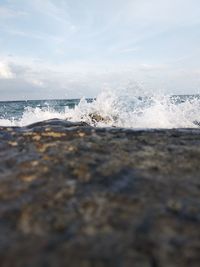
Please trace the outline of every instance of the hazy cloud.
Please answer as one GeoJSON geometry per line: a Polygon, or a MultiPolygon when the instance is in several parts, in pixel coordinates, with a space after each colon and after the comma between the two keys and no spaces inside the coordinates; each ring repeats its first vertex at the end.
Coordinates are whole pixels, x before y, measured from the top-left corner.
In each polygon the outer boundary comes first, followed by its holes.
{"type": "Polygon", "coordinates": [[[108,1],[88,0],[83,1],[77,0],[5,0],[0,3],[0,99],[10,98],[44,98],[69,96],[74,97],[83,95],[94,96],[104,87],[109,86],[115,88],[137,83],[149,90],[159,89],[171,93],[199,92],[200,84],[199,76],[200,44],[199,28],[200,20],[200,4],[198,0],[167,0],[112,0],[108,1]]]}

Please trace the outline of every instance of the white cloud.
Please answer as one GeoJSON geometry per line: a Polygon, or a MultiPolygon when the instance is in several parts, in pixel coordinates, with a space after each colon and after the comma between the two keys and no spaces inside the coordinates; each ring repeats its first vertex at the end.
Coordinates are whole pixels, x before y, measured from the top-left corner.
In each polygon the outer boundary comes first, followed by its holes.
{"type": "Polygon", "coordinates": [[[107,63],[102,65],[83,62],[79,62],[66,64],[61,64],[57,65],[29,58],[18,58],[12,57],[1,63],[0,74],[2,78],[0,81],[0,100],[7,99],[34,99],[65,98],[76,98],[84,96],[89,97],[95,97],[102,89],[107,88],[118,90],[124,88],[132,88],[133,92],[137,93],[162,91],[166,92],[177,93],[185,92],[189,93],[200,88],[200,80],[199,69],[185,69],[176,68],[170,65],[154,64],[125,64],[119,65],[107,63]]]}
{"type": "Polygon", "coordinates": [[[14,72],[13,74],[8,64],[1,62],[0,63],[0,79],[11,79],[15,77],[14,72]]]}

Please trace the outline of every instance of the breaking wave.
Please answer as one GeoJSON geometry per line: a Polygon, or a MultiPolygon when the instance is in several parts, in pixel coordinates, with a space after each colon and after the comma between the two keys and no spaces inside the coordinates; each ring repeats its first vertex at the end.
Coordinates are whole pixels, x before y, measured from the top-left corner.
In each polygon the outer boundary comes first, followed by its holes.
{"type": "Polygon", "coordinates": [[[9,119],[3,118],[0,119],[0,126],[24,126],[36,122],[55,118],[62,119],[66,119],[70,121],[83,121],[93,126],[102,127],[116,127],[139,128],[194,128],[199,127],[200,117],[200,98],[197,96],[184,97],[176,96],[169,96],[163,95],[139,97],[125,94],[121,95],[115,92],[110,91],[108,92],[103,92],[97,96],[96,100],[89,102],[85,99],[81,99],[78,105],[73,108],[67,106],[61,111],[56,111],[52,106],[42,107],[27,107],[21,117],[9,119]]]}

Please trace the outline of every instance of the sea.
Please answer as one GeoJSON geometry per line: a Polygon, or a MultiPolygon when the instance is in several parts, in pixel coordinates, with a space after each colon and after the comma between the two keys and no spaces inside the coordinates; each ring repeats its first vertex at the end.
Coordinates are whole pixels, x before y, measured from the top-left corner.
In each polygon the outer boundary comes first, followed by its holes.
{"type": "Polygon", "coordinates": [[[17,126],[22,127],[37,122],[55,118],[64,119],[71,121],[83,121],[95,127],[122,127],[139,129],[172,128],[200,128],[200,95],[163,95],[163,94],[139,96],[131,95],[121,95],[114,92],[102,92],[95,98],[47,100],[8,101],[0,101],[0,126],[17,126]]]}

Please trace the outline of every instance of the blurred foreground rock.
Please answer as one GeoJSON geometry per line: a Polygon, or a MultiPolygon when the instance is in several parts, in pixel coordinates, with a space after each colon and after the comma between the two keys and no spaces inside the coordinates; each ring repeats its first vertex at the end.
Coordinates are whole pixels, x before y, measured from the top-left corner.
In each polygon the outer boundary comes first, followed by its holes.
{"type": "Polygon", "coordinates": [[[57,120],[53,120],[34,124],[25,128],[14,128],[0,127],[0,267],[102,267],[106,266],[121,267],[171,267],[200,266],[200,129],[159,130],[137,131],[128,129],[108,128],[93,128],[84,123],[73,123],[57,120]]]}

